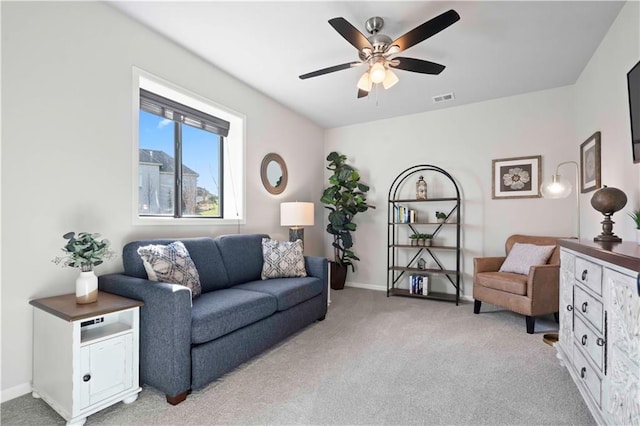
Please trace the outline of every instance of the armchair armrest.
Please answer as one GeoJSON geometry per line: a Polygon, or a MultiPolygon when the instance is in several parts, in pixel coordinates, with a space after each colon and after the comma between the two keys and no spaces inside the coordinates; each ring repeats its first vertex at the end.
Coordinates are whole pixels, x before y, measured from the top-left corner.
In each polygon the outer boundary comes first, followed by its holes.
{"type": "Polygon", "coordinates": [[[547,264],[545,265],[531,266],[528,276],[527,283],[527,295],[532,301],[532,312],[538,312],[542,311],[551,312],[557,312],[559,303],[559,272],[560,268],[558,264],[547,264]]]}
{"type": "Polygon", "coordinates": [[[99,277],[98,284],[100,290],[143,301],[144,305],[140,312],[140,371],[142,382],[157,388],[169,396],[175,396],[190,389],[191,381],[191,293],[185,286],[151,281],[121,274],[107,274],[99,277]]]}
{"type": "Polygon", "coordinates": [[[506,259],[506,256],[499,257],[486,257],[474,258],[474,273],[489,272],[497,272],[506,259]]]}

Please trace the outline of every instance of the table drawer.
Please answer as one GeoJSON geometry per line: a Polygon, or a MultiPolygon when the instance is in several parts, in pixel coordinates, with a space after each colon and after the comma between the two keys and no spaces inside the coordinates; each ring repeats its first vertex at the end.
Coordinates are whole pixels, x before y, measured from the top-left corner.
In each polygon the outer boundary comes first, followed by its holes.
{"type": "Polygon", "coordinates": [[[589,363],[577,345],[574,345],[574,355],[573,353],[574,366],[580,380],[588,390],[592,397],[599,407],[601,406],[602,382],[600,377],[589,363]]]}
{"type": "Polygon", "coordinates": [[[578,286],[574,286],[574,312],[578,312],[577,316],[581,316],[594,326],[597,331],[602,334],[603,330],[603,306],[601,302],[591,296],[585,291],[578,286]]]}
{"type": "Polygon", "coordinates": [[[576,256],[575,263],[575,279],[599,295],[602,295],[602,267],[599,265],[576,256]]]}
{"type": "Polygon", "coordinates": [[[604,341],[600,335],[593,332],[583,321],[580,317],[576,316],[574,324],[574,330],[575,344],[582,348],[594,362],[600,371],[603,371],[604,349],[604,341]]]}

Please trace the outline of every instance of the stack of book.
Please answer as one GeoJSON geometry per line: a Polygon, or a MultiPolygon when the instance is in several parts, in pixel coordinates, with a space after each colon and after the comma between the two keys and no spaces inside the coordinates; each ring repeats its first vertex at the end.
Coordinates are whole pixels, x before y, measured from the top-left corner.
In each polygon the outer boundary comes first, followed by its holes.
{"type": "Polygon", "coordinates": [[[409,284],[409,293],[419,295],[428,295],[428,285],[429,277],[424,275],[410,275],[409,278],[410,283],[409,284]]]}
{"type": "Polygon", "coordinates": [[[417,211],[401,205],[396,205],[398,206],[394,206],[394,210],[395,214],[394,221],[396,223],[413,223],[417,222],[417,211]]]}

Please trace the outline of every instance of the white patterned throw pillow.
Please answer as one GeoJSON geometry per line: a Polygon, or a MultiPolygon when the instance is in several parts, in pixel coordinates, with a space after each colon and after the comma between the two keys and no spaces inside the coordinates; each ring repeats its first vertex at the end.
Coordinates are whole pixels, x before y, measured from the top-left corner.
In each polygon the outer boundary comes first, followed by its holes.
{"type": "Polygon", "coordinates": [[[262,249],[264,262],[261,277],[263,280],[271,278],[298,277],[307,277],[304,260],[302,240],[299,239],[294,242],[285,242],[262,238],[262,249]]]}
{"type": "Polygon", "coordinates": [[[512,248],[507,257],[500,268],[499,272],[510,272],[524,275],[528,275],[531,266],[546,264],[548,260],[551,256],[556,246],[546,246],[530,244],[515,243],[512,248]]]}
{"type": "Polygon", "coordinates": [[[191,290],[192,298],[198,297],[201,293],[201,286],[198,272],[191,258],[187,249],[181,241],[177,241],[167,245],[150,245],[139,247],[137,252],[141,257],[148,276],[149,280],[154,281],[158,281],[182,285],[187,287],[191,290]]]}

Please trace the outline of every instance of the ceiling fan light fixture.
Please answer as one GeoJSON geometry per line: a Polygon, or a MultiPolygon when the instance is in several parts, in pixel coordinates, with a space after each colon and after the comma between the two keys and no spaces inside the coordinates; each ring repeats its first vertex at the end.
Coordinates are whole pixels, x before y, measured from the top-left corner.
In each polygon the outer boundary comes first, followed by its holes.
{"type": "Polygon", "coordinates": [[[372,83],[376,83],[377,84],[382,83],[385,79],[387,73],[385,68],[383,64],[379,62],[376,62],[376,63],[372,65],[370,71],[369,70],[370,75],[370,79],[372,83]]]}
{"type": "Polygon", "coordinates": [[[394,86],[399,80],[395,73],[389,69],[387,69],[385,78],[382,83],[385,90],[390,88],[394,86]]]}
{"type": "Polygon", "coordinates": [[[357,84],[357,87],[361,90],[365,91],[370,92],[372,88],[372,82],[370,78],[369,71],[366,71],[360,78],[357,84]]]}

